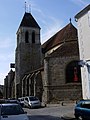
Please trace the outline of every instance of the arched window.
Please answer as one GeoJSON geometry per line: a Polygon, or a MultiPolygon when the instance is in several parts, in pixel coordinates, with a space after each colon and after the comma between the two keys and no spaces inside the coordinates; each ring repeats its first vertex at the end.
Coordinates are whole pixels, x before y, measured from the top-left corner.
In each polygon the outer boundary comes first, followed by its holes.
{"type": "Polygon", "coordinates": [[[27,96],[29,96],[29,77],[27,80],[27,96]]]}
{"type": "Polygon", "coordinates": [[[19,43],[19,33],[17,36],[17,46],[19,43]]]}
{"type": "Polygon", "coordinates": [[[32,34],[32,43],[35,43],[35,31],[33,31],[32,34]]]}
{"type": "Polygon", "coordinates": [[[17,40],[19,41],[19,33],[17,36],[17,40]]]}
{"type": "Polygon", "coordinates": [[[3,94],[0,90],[0,99],[4,98],[3,97],[3,94]]]}
{"type": "Polygon", "coordinates": [[[78,66],[78,61],[73,61],[69,63],[66,68],[66,83],[72,83],[81,82],[81,72],[79,64],[78,66]]]}
{"type": "Polygon", "coordinates": [[[28,31],[26,31],[25,36],[25,43],[29,43],[29,36],[28,31]]]}

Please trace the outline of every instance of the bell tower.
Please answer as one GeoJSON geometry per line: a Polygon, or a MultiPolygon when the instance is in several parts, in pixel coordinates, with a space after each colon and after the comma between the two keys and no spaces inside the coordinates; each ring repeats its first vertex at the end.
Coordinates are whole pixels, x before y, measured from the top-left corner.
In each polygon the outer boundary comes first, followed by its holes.
{"type": "Polygon", "coordinates": [[[21,97],[22,95],[22,80],[25,75],[26,74],[41,67],[41,50],[40,33],[40,28],[38,24],[31,14],[32,13],[29,13],[25,12],[25,13],[22,20],[20,25],[16,34],[17,34],[17,44],[15,56],[15,73],[16,93],[16,97],[21,97]]]}

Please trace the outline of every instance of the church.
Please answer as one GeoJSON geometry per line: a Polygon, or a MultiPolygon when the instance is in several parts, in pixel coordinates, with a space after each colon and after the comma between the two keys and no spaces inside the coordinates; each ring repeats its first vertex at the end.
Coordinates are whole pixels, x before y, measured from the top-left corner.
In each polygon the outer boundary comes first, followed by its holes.
{"type": "Polygon", "coordinates": [[[78,65],[78,61],[80,60],[79,56],[79,52],[78,39],[77,30],[71,22],[69,23],[61,29],[54,35],[43,44],[41,44],[40,37],[40,32],[41,28],[40,27],[31,13],[25,12],[16,34],[17,36],[17,44],[15,52],[15,64],[10,66],[12,67],[10,68],[14,67],[16,71],[10,70],[10,71],[4,80],[4,98],[17,98],[34,95],[32,96],[37,96],[40,100],[41,101],[45,103],[59,103],[60,101],[69,100],[77,100],[82,98],[81,74],[80,66],[78,65]]]}

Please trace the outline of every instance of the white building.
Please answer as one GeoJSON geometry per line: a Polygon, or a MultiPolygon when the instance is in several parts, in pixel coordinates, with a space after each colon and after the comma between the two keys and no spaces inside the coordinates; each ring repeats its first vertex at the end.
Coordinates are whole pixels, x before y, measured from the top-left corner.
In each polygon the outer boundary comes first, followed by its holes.
{"type": "Polygon", "coordinates": [[[75,17],[76,20],[78,24],[78,34],[79,48],[80,60],[81,60],[80,64],[82,65],[81,69],[82,83],[82,87],[83,99],[90,99],[90,5],[88,5],[88,6],[78,13],[75,17]]]}

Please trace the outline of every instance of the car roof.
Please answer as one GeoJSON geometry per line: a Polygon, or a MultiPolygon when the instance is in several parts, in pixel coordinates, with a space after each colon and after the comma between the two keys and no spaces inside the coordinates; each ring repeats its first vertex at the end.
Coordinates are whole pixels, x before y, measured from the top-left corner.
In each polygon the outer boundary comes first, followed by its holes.
{"type": "Polygon", "coordinates": [[[81,100],[78,102],[90,102],[90,100],[86,99],[88,100],[81,100]]]}
{"type": "Polygon", "coordinates": [[[17,98],[20,99],[24,99],[26,97],[20,97],[22,98],[17,98]]]}
{"type": "Polygon", "coordinates": [[[81,100],[77,101],[77,104],[84,103],[90,103],[90,100],[88,99],[86,100],[81,100]]]}
{"type": "Polygon", "coordinates": [[[38,98],[35,96],[25,96],[27,97],[31,98],[29,97],[33,97],[38,98]]]}
{"type": "Polygon", "coordinates": [[[0,104],[0,106],[17,106],[19,104],[15,103],[4,103],[0,104]]]}

